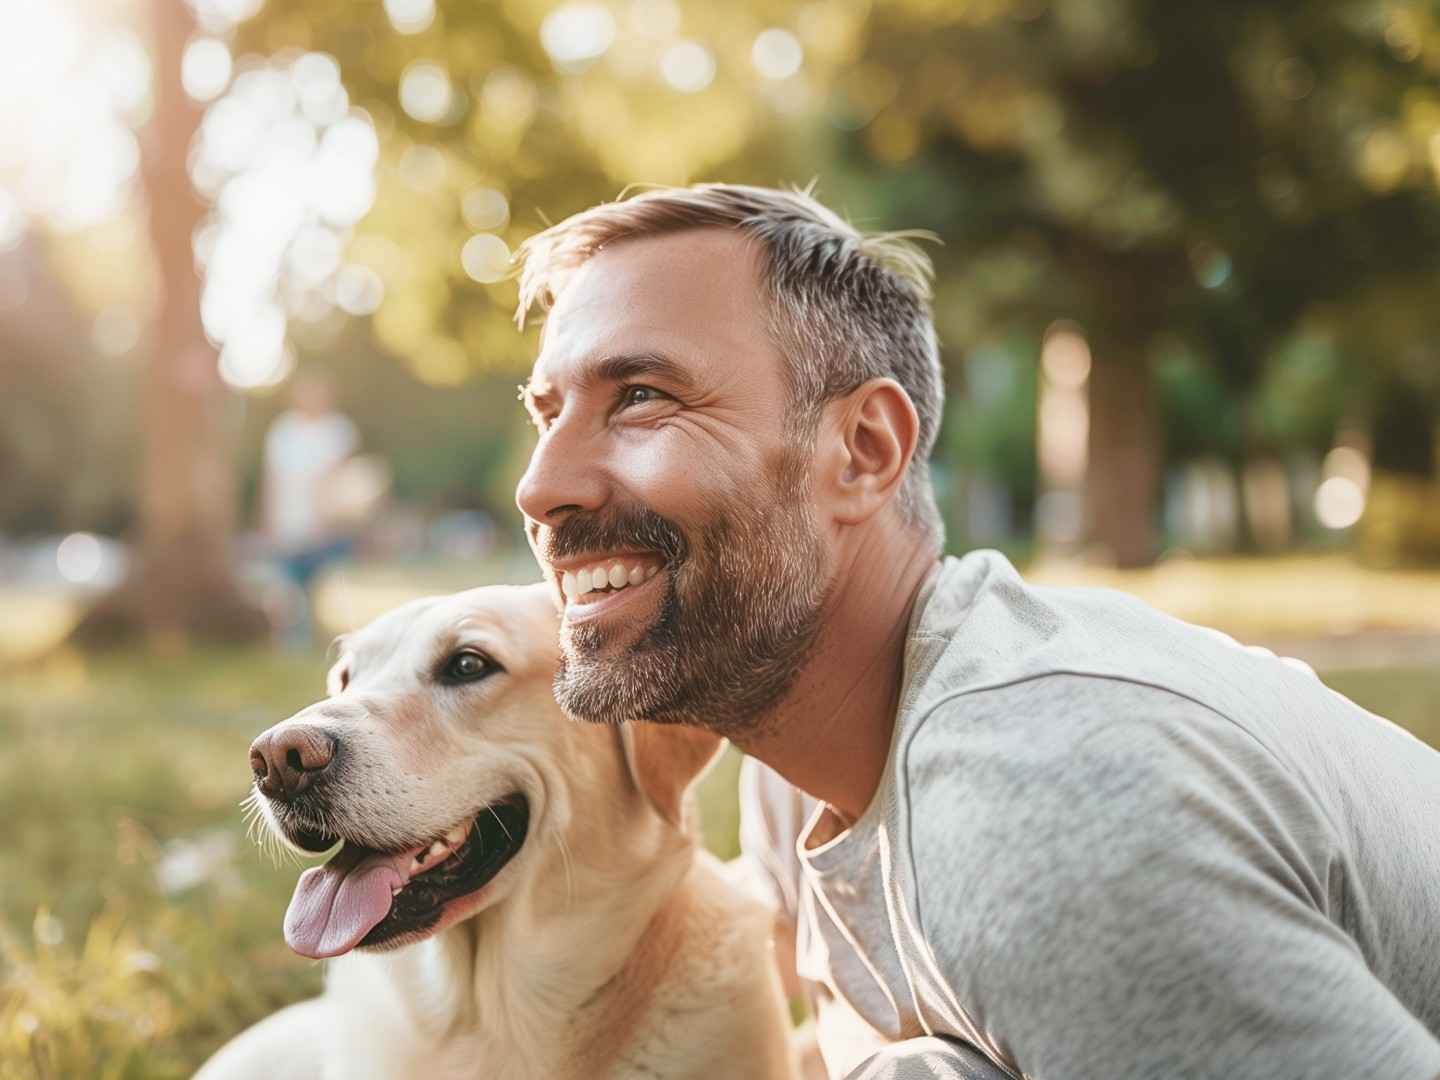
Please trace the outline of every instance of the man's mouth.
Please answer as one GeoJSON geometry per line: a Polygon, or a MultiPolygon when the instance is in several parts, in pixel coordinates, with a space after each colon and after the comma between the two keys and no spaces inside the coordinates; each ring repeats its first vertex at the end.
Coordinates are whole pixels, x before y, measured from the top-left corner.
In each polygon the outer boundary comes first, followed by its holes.
{"type": "MultiPolygon", "coordinates": [[[[381,947],[410,941],[434,928],[451,902],[478,892],[494,879],[524,844],[529,822],[529,804],[518,792],[487,807],[428,842],[396,851],[379,851],[348,840],[327,863],[307,870],[299,879],[285,918],[285,938],[295,952],[314,958],[337,956],[357,947],[381,947]]],[[[304,846],[312,848],[328,838],[310,833],[304,846]]],[[[343,839],[329,836],[327,847],[343,839]]]]}
{"type": "Polygon", "coordinates": [[[660,572],[662,565],[658,557],[653,555],[629,555],[596,559],[579,566],[557,571],[560,586],[566,605],[595,602],[605,595],[643,584],[660,572]]]}

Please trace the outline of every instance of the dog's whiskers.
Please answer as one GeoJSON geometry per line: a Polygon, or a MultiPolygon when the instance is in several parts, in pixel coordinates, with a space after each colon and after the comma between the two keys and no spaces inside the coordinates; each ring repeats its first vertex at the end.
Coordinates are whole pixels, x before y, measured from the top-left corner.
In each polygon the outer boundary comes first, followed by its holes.
{"type": "Polygon", "coordinates": [[[286,863],[292,866],[301,866],[301,859],[292,849],[282,842],[270,826],[258,791],[252,790],[240,804],[243,819],[246,824],[246,838],[255,845],[275,869],[286,863]]]}
{"type": "Polygon", "coordinates": [[[514,846],[514,839],[493,806],[487,808],[488,811],[495,820],[505,834],[510,843],[514,846]]]}

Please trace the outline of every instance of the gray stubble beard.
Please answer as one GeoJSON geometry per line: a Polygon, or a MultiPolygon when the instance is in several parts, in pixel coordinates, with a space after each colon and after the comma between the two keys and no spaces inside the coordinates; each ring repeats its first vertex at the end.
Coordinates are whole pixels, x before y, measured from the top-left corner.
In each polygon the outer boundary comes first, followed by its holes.
{"type": "Polygon", "coordinates": [[[808,503],[800,462],[787,454],[772,484],[773,501],[762,507],[736,497],[716,506],[709,525],[682,563],[667,565],[659,615],[639,640],[612,656],[601,656],[611,635],[587,624],[562,627],[561,662],[555,681],[556,700],[571,719],[612,724],[633,720],[692,725],[735,740],[760,734],[773,725],[776,705],[785,697],[816,645],[829,590],[823,574],[824,554],[814,523],[805,516],[808,503]]]}

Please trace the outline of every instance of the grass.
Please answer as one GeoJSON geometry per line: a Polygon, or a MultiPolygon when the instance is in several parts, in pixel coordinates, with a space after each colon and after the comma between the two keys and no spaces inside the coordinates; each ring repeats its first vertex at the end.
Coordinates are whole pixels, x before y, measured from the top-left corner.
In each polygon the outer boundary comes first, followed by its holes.
{"type": "MultiPolygon", "coordinates": [[[[245,749],[255,733],[313,699],[320,690],[321,659],[266,653],[215,653],[190,656],[183,664],[131,658],[86,662],[71,658],[13,675],[0,686],[0,820],[7,822],[7,842],[0,850],[0,1078],[38,1077],[159,1078],[187,1076],[220,1041],[259,1018],[320,988],[320,966],[290,954],[279,935],[282,915],[298,871],[296,865],[271,866],[246,840],[238,806],[250,780],[245,749]]],[[[1329,681],[1364,704],[1440,744],[1440,671],[1402,669],[1341,673],[1329,681]]],[[[733,755],[723,759],[701,790],[707,843],[724,856],[735,852],[734,773],[739,764],[733,755]]]]}

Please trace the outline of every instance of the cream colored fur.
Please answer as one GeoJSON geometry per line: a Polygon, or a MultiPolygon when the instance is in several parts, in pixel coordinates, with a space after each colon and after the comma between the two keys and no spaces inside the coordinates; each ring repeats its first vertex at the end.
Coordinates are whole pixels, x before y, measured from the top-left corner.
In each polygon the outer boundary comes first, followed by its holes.
{"type": "Polygon", "coordinates": [[[715,749],[694,732],[648,727],[636,734],[572,723],[557,710],[549,687],[555,664],[556,618],[547,589],[483,589],[405,606],[347,639],[332,678],[332,696],[285,722],[327,726],[351,755],[355,790],[337,793],[332,822],[339,834],[419,843],[516,787],[531,801],[530,827],[523,848],[468,909],[431,936],[388,952],[355,951],[329,962],[323,996],[279,1012],[236,1037],[201,1069],[200,1080],[323,1078],[330,1080],[485,1078],[489,1080],[598,1080],[605,1077],[763,1080],[793,1076],[783,1002],[773,962],[772,917],[727,882],[723,866],[701,851],[682,819],[683,795],[715,749]],[[435,685],[428,674],[460,643],[479,647],[506,670],[464,690],[435,685]],[[372,793],[388,789],[402,795],[381,805],[372,793]]]}

